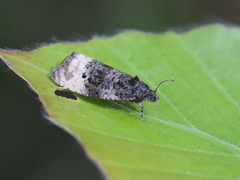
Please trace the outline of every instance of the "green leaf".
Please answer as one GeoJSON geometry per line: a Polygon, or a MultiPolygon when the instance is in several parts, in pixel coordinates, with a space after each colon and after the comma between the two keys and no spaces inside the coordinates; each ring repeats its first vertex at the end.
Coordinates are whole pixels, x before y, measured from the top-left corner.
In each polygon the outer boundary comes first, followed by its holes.
{"type": "Polygon", "coordinates": [[[98,163],[108,179],[131,180],[152,179],[228,179],[240,177],[240,98],[239,94],[240,90],[240,32],[239,28],[228,27],[220,25],[209,25],[181,34],[170,32],[163,34],[148,34],[135,31],[122,33],[110,38],[94,38],[89,42],[67,43],[60,43],[48,45],[29,52],[19,51],[1,51],[0,54],[2,58],[15,72],[26,80],[36,91],[49,114],[50,118],[60,126],[73,133],[75,137],[79,139],[86,149],[88,155],[98,163]],[[78,95],[77,101],[55,96],[56,85],[49,76],[50,71],[61,63],[66,56],[70,55],[74,51],[87,55],[133,76],[138,75],[139,79],[145,82],[154,90],[160,81],[170,78],[171,73],[175,73],[175,83],[169,82],[161,86],[157,92],[160,97],[160,105],[155,109],[156,103],[144,102],[144,116],[149,123],[142,122],[140,118],[140,107],[134,103],[130,104],[116,105],[116,112],[111,109],[112,101],[101,100],[78,95]]]}

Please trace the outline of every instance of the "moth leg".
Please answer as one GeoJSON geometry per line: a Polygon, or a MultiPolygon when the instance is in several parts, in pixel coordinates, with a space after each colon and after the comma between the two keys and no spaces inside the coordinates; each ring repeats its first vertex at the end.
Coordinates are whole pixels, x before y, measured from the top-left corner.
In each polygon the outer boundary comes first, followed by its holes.
{"type": "Polygon", "coordinates": [[[144,120],[143,117],[143,106],[142,102],[137,102],[141,107],[141,117],[142,121],[147,122],[149,121],[144,120]]]}
{"type": "Polygon", "coordinates": [[[116,109],[114,108],[116,105],[122,103],[119,101],[117,102],[113,104],[112,104],[111,108],[114,110],[116,109]]]}

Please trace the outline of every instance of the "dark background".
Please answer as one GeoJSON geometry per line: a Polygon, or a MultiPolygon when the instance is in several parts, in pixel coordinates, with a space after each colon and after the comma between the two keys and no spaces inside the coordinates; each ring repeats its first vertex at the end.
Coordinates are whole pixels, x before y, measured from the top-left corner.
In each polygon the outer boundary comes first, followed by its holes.
{"type": "MultiPolygon", "coordinates": [[[[209,23],[217,22],[240,25],[240,1],[236,0],[134,0],[109,0],[97,1],[70,0],[66,1],[60,0],[0,0],[0,48],[17,49],[27,50],[32,49],[40,44],[53,42],[61,40],[87,40],[94,35],[112,35],[122,30],[129,29],[135,29],[154,32],[163,32],[167,30],[182,31],[197,26],[209,23]]],[[[12,72],[8,68],[4,63],[0,62],[0,179],[34,179],[38,180],[59,179],[104,179],[102,174],[91,161],[87,159],[85,153],[76,140],[59,128],[55,126],[43,117],[44,110],[35,93],[30,90],[26,82],[12,72]]]]}

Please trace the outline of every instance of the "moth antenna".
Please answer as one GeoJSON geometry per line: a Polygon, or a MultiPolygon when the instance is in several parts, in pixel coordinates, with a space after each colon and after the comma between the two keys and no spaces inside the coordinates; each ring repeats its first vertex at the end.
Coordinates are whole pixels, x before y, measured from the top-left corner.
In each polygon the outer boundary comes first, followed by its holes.
{"type": "Polygon", "coordinates": [[[154,92],[156,92],[160,85],[165,82],[170,81],[174,81],[172,82],[176,81],[173,79],[173,72],[171,77],[172,79],[165,80],[159,83],[159,84],[155,90],[154,92]]]}

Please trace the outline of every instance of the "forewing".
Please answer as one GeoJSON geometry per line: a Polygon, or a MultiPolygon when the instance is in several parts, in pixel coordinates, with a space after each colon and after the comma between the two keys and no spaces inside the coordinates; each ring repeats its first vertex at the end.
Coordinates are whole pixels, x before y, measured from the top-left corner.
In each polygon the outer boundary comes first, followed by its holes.
{"type": "Polygon", "coordinates": [[[60,66],[56,68],[51,72],[51,76],[54,81],[65,89],[69,89],[71,91],[87,96],[103,99],[114,100],[131,101],[135,99],[133,95],[134,89],[136,89],[136,79],[129,75],[111,67],[91,58],[81,54],[77,53],[72,53],[72,55],[67,57],[61,64],[60,66]]]}

